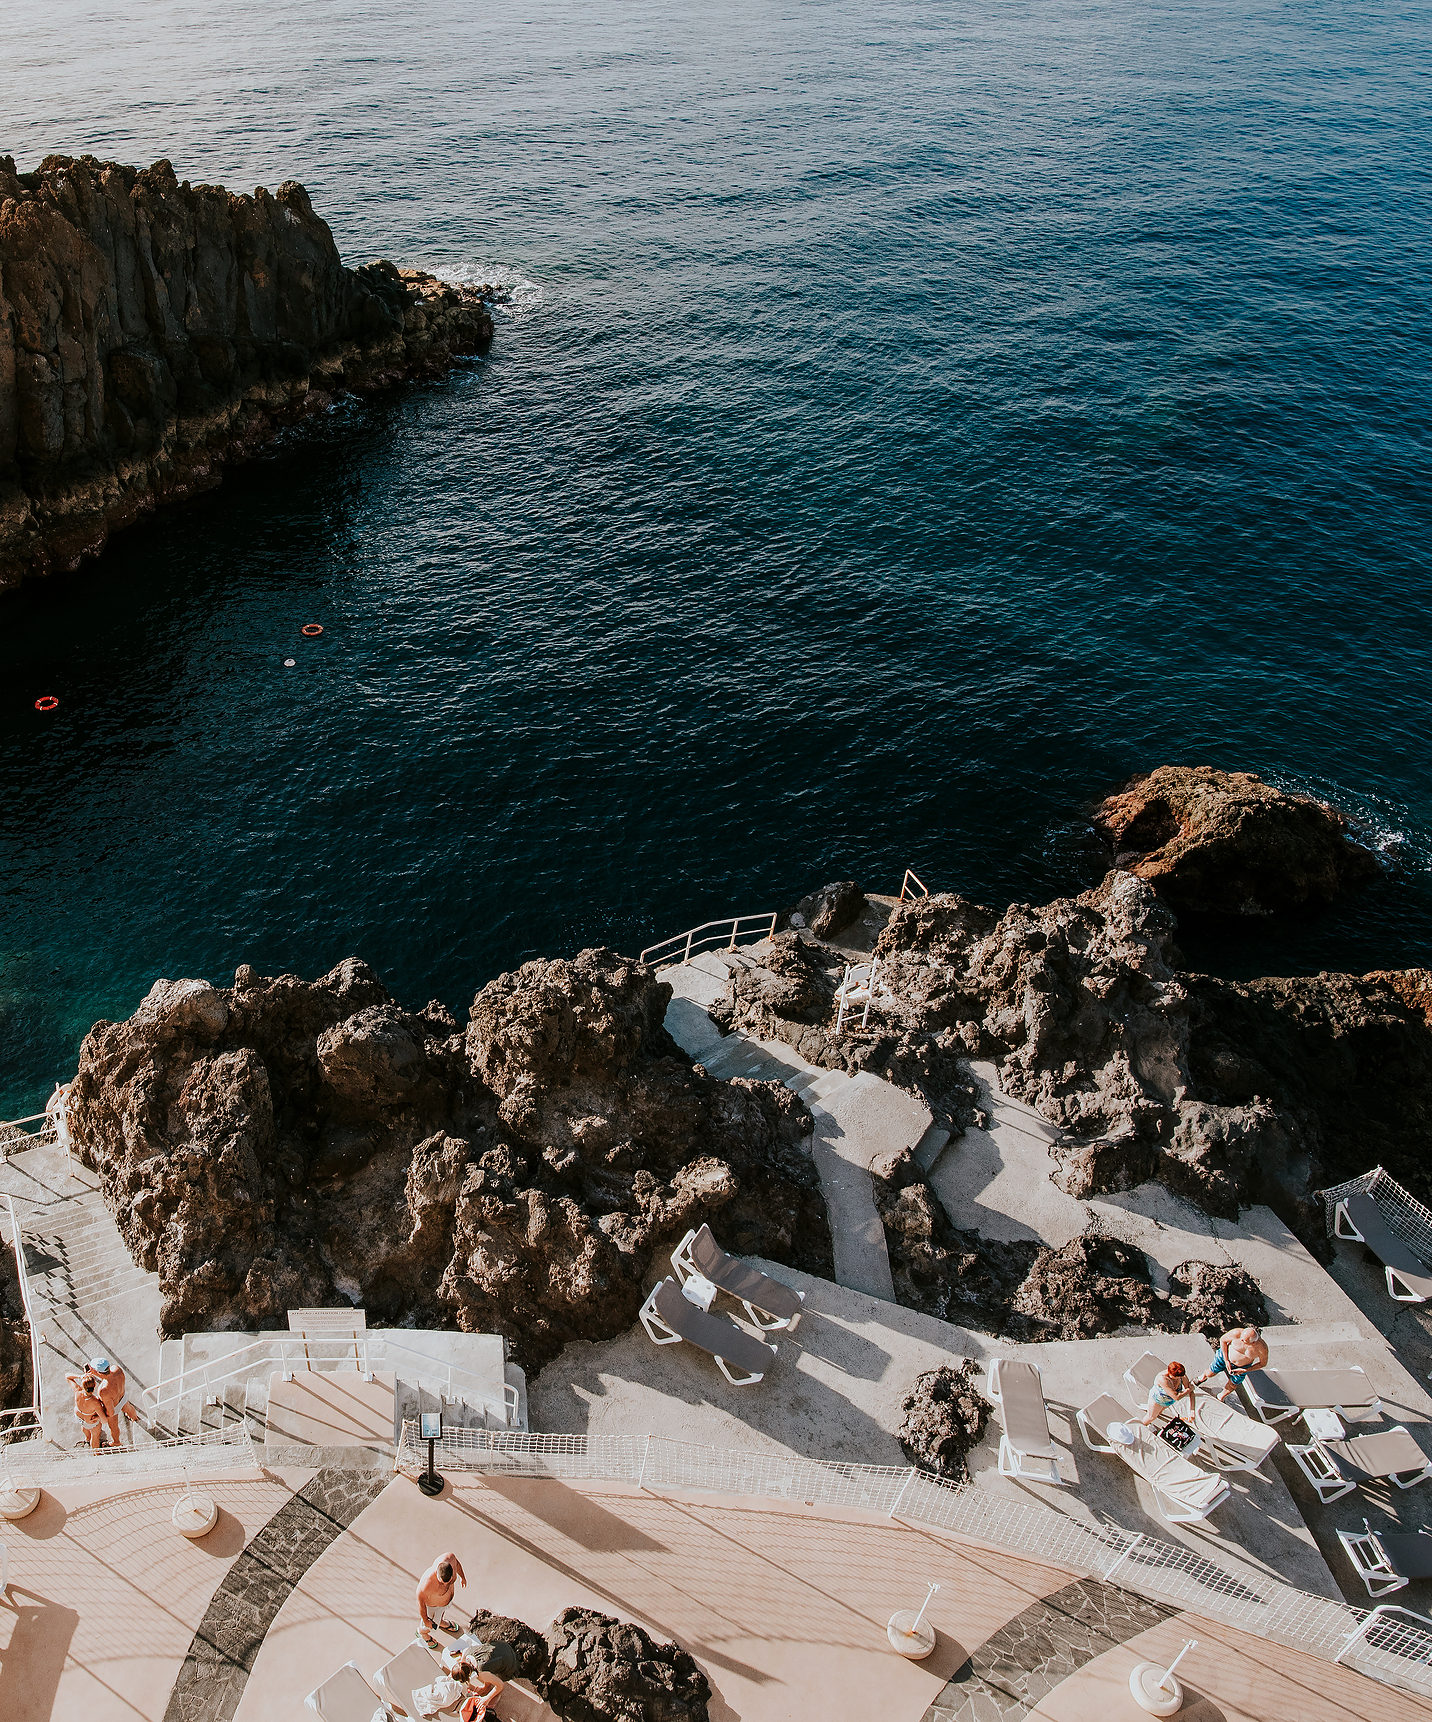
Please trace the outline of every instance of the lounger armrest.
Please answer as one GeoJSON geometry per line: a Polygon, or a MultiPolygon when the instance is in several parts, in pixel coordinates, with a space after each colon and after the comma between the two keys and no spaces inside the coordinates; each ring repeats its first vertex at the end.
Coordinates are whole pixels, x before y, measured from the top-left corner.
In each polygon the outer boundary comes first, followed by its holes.
{"type": "Polygon", "coordinates": [[[1334,1219],[1334,1236],[1349,1241],[1366,1242],[1364,1235],[1358,1229],[1348,1214],[1346,1200],[1337,1203],[1334,1219]],[[1347,1230],[1343,1229],[1346,1224],[1347,1230]]]}
{"type": "Polygon", "coordinates": [[[698,1271],[689,1254],[690,1248],[696,1236],[696,1228],[690,1228],[672,1252],[670,1258],[671,1264],[679,1283],[684,1284],[686,1279],[698,1271]]]}
{"type": "Polygon", "coordinates": [[[1086,1445],[1092,1451],[1109,1454],[1118,1454],[1118,1449],[1101,1436],[1097,1438],[1091,1434],[1090,1425],[1083,1409],[1076,1411],[1076,1420],[1086,1445]]]}

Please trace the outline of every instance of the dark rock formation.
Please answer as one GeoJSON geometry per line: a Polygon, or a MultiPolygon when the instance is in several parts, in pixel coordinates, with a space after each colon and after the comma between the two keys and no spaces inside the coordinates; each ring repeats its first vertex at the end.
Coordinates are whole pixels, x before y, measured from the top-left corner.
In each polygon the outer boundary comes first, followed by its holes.
{"type": "Polygon", "coordinates": [[[586,1608],[570,1607],[558,1614],[545,1634],[551,1655],[550,1670],[544,1696],[556,1715],[573,1722],[708,1722],[711,1684],[693,1657],[675,1644],[659,1642],[639,1626],[586,1608]]]}
{"type": "Polygon", "coordinates": [[[541,1691],[544,1687],[550,1667],[551,1651],[545,1638],[534,1629],[518,1619],[480,1609],[473,1614],[470,1631],[486,1644],[504,1643],[512,1647],[518,1662],[518,1677],[528,1680],[541,1691]]]}
{"type": "Polygon", "coordinates": [[[1093,824],[1113,845],[1116,866],[1150,882],[1175,911],[1253,917],[1329,902],[1348,886],[1376,874],[1379,865],[1370,851],[1349,840],[1347,820],[1332,808],[1311,798],[1277,789],[1249,773],[1167,766],[1138,776],[1096,808],[1093,824]]]}
{"type": "Polygon", "coordinates": [[[912,1464],[955,1482],[968,1477],[967,1453],[981,1441],[992,1407],[977,1390],[977,1367],[968,1357],[956,1368],[946,1366],[921,1374],[902,1403],[903,1416],[897,1439],[912,1464]]]}
{"type": "Polygon", "coordinates": [[[1087,1339],[1128,1327],[1171,1327],[1183,1331],[1175,1313],[1157,1300],[1144,1253],[1107,1236],[1088,1234],[1074,1238],[1060,1248],[1041,1250],[1023,1284],[1014,1293],[1010,1306],[1024,1332],[1053,1340],[1087,1339]]]}
{"type": "Polygon", "coordinates": [[[349,959],[320,981],[259,977],[246,965],[224,991],[199,981],[159,982],[128,1022],[97,1024],[85,1041],[70,1098],[71,1128],[81,1156],[97,1171],[134,1259],[161,1276],[164,1330],[276,1326],[288,1308],[361,1300],[372,1324],[404,1322],[505,1333],[527,1368],[541,1367],[571,1338],[611,1338],[636,1320],[647,1263],[701,1218],[716,1222],[726,1247],[830,1275],[830,1241],[802,1103],[777,1083],[717,1082],[691,1063],[660,1026],[671,991],[647,966],[595,949],[567,962],[533,962],[481,989],[465,1037],[443,1005],[404,1011],[364,964],[349,959]]]}
{"type": "Polygon", "coordinates": [[[353,272],[342,265],[331,233],[296,181],[246,196],[178,181],[167,160],[142,171],[92,158],[48,157],[34,173],[16,175],[12,158],[0,155],[0,592],[29,576],[72,568],[145,510],[217,485],[224,464],[250,455],[283,425],[327,406],[342,390],[376,390],[408,377],[437,375],[458,356],[477,353],[490,341],[493,325],[483,294],[381,261],[353,272]]]}
{"type": "MultiPolygon", "coordinates": [[[[0,1410],[10,1410],[33,1405],[33,1376],[29,1326],[25,1316],[12,1252],[0,1243],[0,1410]]],[[[0,1441],[4,1440],[15,1419],[0,1420],[0,1441]]]]}
{"type": "Polygon", "coordinates": [[[790,927],[809,929],[818,939],[826,939],[845,929],[859,916],[866,905],[866,897],[855,881],[842,881],[823,886],[801,899],[787,917],[790,927]]]}
{"type": "Polygon", "coordinates": [[[1179,1265],[1170,1273],[1170,1304],[1180,1311],[1183,1331],[1197,1332],[1213,1342],[1234,1326],[1263,1325],[1268,1321],[1267,1305],[1260,1290],[1243,1269],[1197,1261],[1190,1261],[1179,1265]]]}

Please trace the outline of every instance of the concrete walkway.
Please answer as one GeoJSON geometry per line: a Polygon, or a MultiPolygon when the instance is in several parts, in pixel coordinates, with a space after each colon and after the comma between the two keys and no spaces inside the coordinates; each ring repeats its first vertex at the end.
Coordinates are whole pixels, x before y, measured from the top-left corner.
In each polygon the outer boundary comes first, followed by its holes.
{"type": "Polygon", "coordinates": [[[931,1129],[931,1112],[906,1092],[866,1072],[853,1077],[812,1065],[785,1042],[751,1039],[738,1033],[723,1037],[705,1007],[729,995],[731,970],[747,960],[739,950],[702,953],[689,964],[662,969],[662,977],[674,990],[664,1024],[680,1045],[715,1077],[779,1081],[805,1099],[815,1122],[812,1151],[830,1217],[836,1282],[876,1298],[894,1300],[894,1288],[883,1226],[876,1209],[869,1167],[874,1156],[918,1145],[931,1129]]]}

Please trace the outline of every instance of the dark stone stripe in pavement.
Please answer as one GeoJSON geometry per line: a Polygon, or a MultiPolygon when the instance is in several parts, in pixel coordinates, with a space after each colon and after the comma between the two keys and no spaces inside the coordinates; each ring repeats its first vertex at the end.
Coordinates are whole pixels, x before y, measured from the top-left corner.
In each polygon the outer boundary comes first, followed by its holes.
{"type": "Polygon", "coordinates": [[[921,1722],[1019,1722],[1052,1690],[1089,1661],[1179,1612],[1093,1578],[1075,1582],[1025,1609],[975,1651],[928,1708],[921,1722]]]}
{"type": "Polygon", "coordinates": [[[375,1498],[392,1478],[391,1470],[367,1471],[333,1468],[321,1470],[264,1525],[235,1561],[215,1593],[192,1642],[170,1697],[163,1722],[231,1722],[265,1637],[283,1603],[317,1559],[375,1498]]]}

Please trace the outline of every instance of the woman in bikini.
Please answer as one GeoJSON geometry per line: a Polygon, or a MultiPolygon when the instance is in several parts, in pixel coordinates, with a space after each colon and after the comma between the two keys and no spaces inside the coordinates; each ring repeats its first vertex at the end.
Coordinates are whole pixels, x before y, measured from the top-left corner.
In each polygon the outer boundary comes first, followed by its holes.
{"type": "Polygon", "coordinates": [[[1179,1399],[1186,1395],[1188,1403],[1185,1415],[1190,1421],[1195,1415],[1193,1388],[1188,1380],[1184,1366],[1179,1361],[1170,1361],[1149,1390],[1146,1415],[1138,1421],[1150,1427],[1166,1415],[1179,1415],[1179,1399]]]}
{"type": "MultiPolygon", "coordinates": [[[[98,1382],[92,1374],[83,1375],[67,1375],[65,1380],[73,1386],[75,1393],[75,1413],[85,1433],[85,1437],[92,1449],[99,1450],[104,1446],[103,1431],[110,1414],[98,1394],[98,1382]]],[[[117,1422],[114,1428],[114,1445],[118,1444],[117,1422]]]]}

